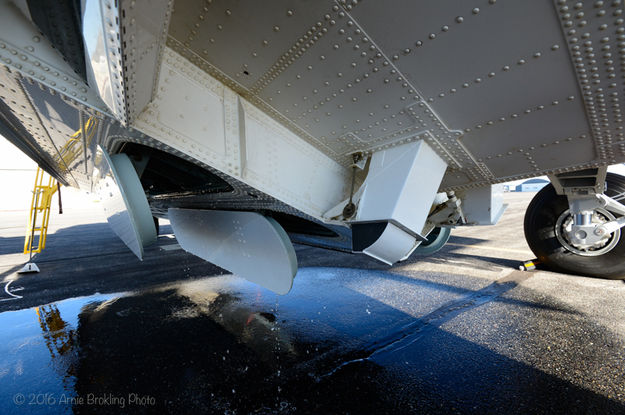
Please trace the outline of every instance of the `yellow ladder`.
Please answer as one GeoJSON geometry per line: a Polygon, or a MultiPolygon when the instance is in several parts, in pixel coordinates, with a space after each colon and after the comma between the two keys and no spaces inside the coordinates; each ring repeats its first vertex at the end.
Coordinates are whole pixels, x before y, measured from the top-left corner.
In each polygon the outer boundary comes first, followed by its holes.
{"type": "MultiPolygon", "coordinates": [[[[38,166],[26,233],[24,245],[24,254],[33,253],[40,253],[45,247],[50,211],[50,207],[54,193],[60,190],[60,184],[38,166]],[[35,245],[35,232],[38,232],[37,242],[35,245]]],[[[78,147],[81,137],[86,136],[86,140],[90,143],[94,136],[99,121],[94,117],[90,117],[85,124],[85,125],[75,132],[60,150],[61,157],[64,164],[68,165],[79,156],[82,149],[78,147]]]]}
{"type": "Polygon", "coordinates": [[[26,232],[23,254],[34,253],[40,253],[45,247],[52,197],[61,185],[38,166],[35,182],[26,232]],[[38,233],[37,238],[34,237],[36,232],[38,233]]]}

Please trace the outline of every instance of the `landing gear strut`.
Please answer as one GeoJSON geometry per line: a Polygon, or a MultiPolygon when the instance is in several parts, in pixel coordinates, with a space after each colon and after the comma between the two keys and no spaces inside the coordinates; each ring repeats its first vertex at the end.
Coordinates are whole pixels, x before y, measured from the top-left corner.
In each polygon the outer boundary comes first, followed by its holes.
{"type": "Polygon", "coordinates": [[[625,235],[620,231],[625,221],[625,207],[621,204],[625,197],[625,177],[608,173],[605,180],[606,185],[604,194],[591,194],[587,197],[579,199],[557,194],[553,185],[548,185],[537,194],[528,207],[525,218],[524,227],[527,242],[540,261],[555,271],[597,277],[615,279],[625,279],[625,235]]]}

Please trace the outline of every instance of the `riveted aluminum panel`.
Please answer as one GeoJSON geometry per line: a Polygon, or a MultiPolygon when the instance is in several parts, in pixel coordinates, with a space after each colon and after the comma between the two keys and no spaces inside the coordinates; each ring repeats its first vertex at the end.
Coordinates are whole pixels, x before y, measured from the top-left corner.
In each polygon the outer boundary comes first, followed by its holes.
{"type": "Polygon", "coordinates": [[[159,81],[159,91],[154,99],[137,119],[134,126],[140,131],[226,174],[234,177],[261,192],[265,192],[314,217],[319,217],[328,209],[344,198],[348,191],[349,171],[245,100],[237,96],[234,92],[178,54],[166,48],[159,81]]]}
{"type": "Polygon", "coordinates": [[[170,22],[170,46],[316,147],[341,163],[349,163],[348,153],[359,151],[370,153],[424,138],[450,166],[443,183],[444,188],[480,185],[510,178],[543,174],[566,166],[599,165],[625,159],[621,113],[622,94],[612,85],[622,69],[616,61],[619,42],[625,40],[625,29],[620,2],[525,1],[475,0],[368,2],[351,1],[273,3],[269,6],[254,1],[193,3],[178,4],[170,22]],[[509,156],[520,150],[524,157],[509,156]]]}
{"type": "MultiPolygon", "coordinates": [[[[392,3],[392,7],[381,7],[374,2],[364,2],[350,13],[391,57],[398,68],[421,91],[438,115],[454,128],[464,128],[491,116],[493,110],[505,113],[578,94],[576,81],[570,62],[554,8],[548,1],[470,2],[465,1],[419,2],[405,0],[392,3]],[[389,30],[388,21],[393,21],[393,30],[389,30]]],[[[581,115],[582,107],[578,106],[576,115],[581,115]]]]}
{"type": "Polygon", "coordinates": [[[155,1],[141,0],[84,0],[82,29],[87,61],[87,72],[89,83],[97,89],[102,99],[116,118],[124,125],[131,123],[153,97],[165,37],[171,12],[172,1],[162,0],[155,1]]]}
{"type": "Polygon", "coordinates": [[[61,52],[65,59],[72,67],[76,73],[84,79],[86,78],[85,67],[85,58],[82,39],[80,31],[81,23],[80,14],[81,0],[68,0],[64,1],[50,0],[29,0],[23,2],[23,6],[21,6],[21,11],[34,22],[44,35],[47,38],[51,41],[55,48],[61,52]]]}
{"type": "Polygon", "coordinates": [[[251,89],[274,64],[278,69],[289,61],[284,55],[301,40],[295,49],[302,49],[307,42],[312,41],[318,30],[317,22],[323,20],[324,11],[329,10],[334,3],[326,0],[316,1],[299,1],[281,0],[273,1],[269,4],[247,0],[238,2],[222,1],[203,1],[178,3],[174,7],[174,16],[171,22],[170,34],[200,56],[207,58],[221,70],[246,88],[251,89]]]}
{"type": "Polygon", "coordinates": [[[156,92],[156,88],[160,67],[160,63],[173,5],[173,0],[118,0],[120,18],[119,29],[122,42],[122,62],[124,70],[124,82],[128,119],[130,124],[143,111],[156,92]]]}
{"type": "Polygon", "coordinates": [[[80,78],[52,45],[27,18],[23,13],[7,0],[0,0],[0,64],[55,91],[68,98],[95,109],[106,112],[106,107],[95,90],[91,88],[80,78]]]}
{"type": "MultiPolygon", "coordinates": [[[[436,130],[447,139],[451,133],[425,105],[408,109],[410,105],[421,100],[416,90],[407,84],[393,65],[342,7],[333,2],[302,2],[272,3],[270,7],[254,1],[197,3],[176,6],[170,25],[171,46],[253,103],[279,120],[309,142],[340,162],[347,164],[352,151],[377,151],[387,145],[397,145],[423,138],[418,135],[428,130],[436,130]],[[263,47],[254,48],[257,42],[263,47]]],[[[440,153],[450,164],[475,163],[470,157],[450,158],[447,150],[440,148],[440,153]]]]}
{"type": "Polygon", "coordinates": [[[208,84],[174,70],[168,70],[162,74],[161,90],[167,92],[154,101],[148,110],[148,114],[153,114],[161,125],[165,125],[182,137],[209,151],[217,158],[226,158],[226,147],[224,123],[224,87],[217,83],[208,84]],[[200,90],[204,93],[193,93],[200,90]]]}
{"type": "Polygon", "coordinates": [[[78,186],[76,175],[71,172],[69,166],[62,158],[57,145],[62,143],[67,137],[56,136],[54,131],[50,134],[37,112],[37,108],[29,98],[20,79],[11,74],[7,71],[0,71],[0,98],[8,107],[17,121],[21,123],[23,132],[29,137],[32,144],[36,147],[40,157],[46,158],[47,164],[57,167],[57,172],[61,175],[61,179],[72,186],[78,186]]]}
{"type": "MultiPolygon", "coordinates": [[[[156,3],[103,1],[117,10],[113,43],[120,55],[124,106],[136,98],[137,105],[126,108],[127,112],[149,99],[166,110],[158,120],[146,110],[132,126],[192,158],[315,216],[345,196],[346,170],[352,152],[363,151],[366,155],[423,139],[449,166],[442,185],[444,189],[471,187],[517,178],[625,161],[625,146],[622,114],[623,94],[617,81],[623,77],[625,29],[622,2],[544,0],[512,1],[496,0],[399,1],[395,2],[311,1],[280,2],[191,0],[177,3],[168,27],[170,0],[156,3]],[[317,177],[300,181],[303,190],[280,178],[280,166],[308,164],[282,159],[277,142],[297,149],[294,154],[316,156],[317,177]],[[264,161],[247,164],[248,145],[278,150],[264,161]],[[270,133],[257,132],[261,146],[246,140],[251,125],[260,119],[270,133]],[[177,72],[178,80],[169,86],[158,73],[165,66],[177,72]],[[219,103],[207,111],[200,107],[211,100],[211,89],[223,88],[219,103]],[[332,197],[318,195],[332,174],[336,176],[332,197]],[[177,92],[190,88],[200,78],[202,83],[193,96],[177,92]],[[161,61],[160,46],[167,30],[169,48],[161,61]],[[276,132],[288,139],[271,141],[267,138],[276,132]],[[217,122],[222,105],[223,123],[217,122]],[[255,163],[260,173],[248,168],[255,163]]],[[[95,91],[73,76],[56,51],[33,31],[32,23],[14,7],[4,1],[0,34],[0,59],[5,67],[22,74],[28,81],[48,86],[73,107],[87,106],[108,113],[95,91]]],[[[41,128],[23,117],[28,129],[41,128]]]]}
{"type": "MultiPolygon", "coordinates": [[[[556,140],[564,140],[568,137],[579,137],[585,134],[586,140],[579,139],[574,142],[579,144],[586,157],[594,157],[594,151],[587,124],[584,116],[573,117],[572,114],[576,114],[579,103],[565,99],[564,101],[556,101],[536,107],[532,107],[514,114],[496,114],[485,122],[481,122],[464,134],[462,141],[470,152],[480,159],[501,154],[521,148],[543,148],[543,151],[557,150],[555,148],[540,147],[556,140]],[[590,146],[589,150],[584,144],[585,140],[590,146]]],[[[561,157],[566,156],[561,152],[557,152],[561,157]]]]}
{"type": "Polygon", "coordinates": [[[58,95],[53,95],[36,85],[23,80],[22,85],[26,96],[37,113],[37,117],[45,133],[54,146],[56,153],[53,158],[55,164],[60,165],[67,171],[71,171],[73,177],[80,188],[89,188],[91,184],[87,165],[88,149],[95,150],[96,140],[97,123],[91,124],[88,133],[84,127],[84,115],[66,102],[58,95]]]}

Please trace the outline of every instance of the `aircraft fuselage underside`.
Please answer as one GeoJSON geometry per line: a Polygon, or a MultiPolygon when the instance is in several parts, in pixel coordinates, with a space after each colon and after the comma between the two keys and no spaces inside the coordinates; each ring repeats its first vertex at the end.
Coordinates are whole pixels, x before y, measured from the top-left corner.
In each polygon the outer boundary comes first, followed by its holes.
{"type": "MultiPolygon", "coordinates": [[[[136,222],[147,222],[147,215],[168,217],[174,208],[179,231],[187,236],[198,218],[234,218],[238,215],[197,213],[202,210],[259,214],[253,229],[285,229],[292,240],[336,249],[360,251],[390,264],[408,257],[434,228],[495,223],[504,210],[495,183],[543,175],[557,177],[583,169],[595,179],[592,190],[601,193],[607,165],[625,161],[625,141],[622,112],[625,65],[625,25],[621,1],[526,1],[465,0],[376,2],[372,1],[210,1],[86,0],[70,3],[41,0],[1,0],[0,9],[0,132],[64,184],[106,194],[103,178],[119,189],[116,203],[125,203],[126,213],[116,218],[117,233],[139,254],[143,237],[136,222]],[[125,194],[141,185],[147,206],[125,194]],[[114,173],[130,164],[135,172],[114,173]]],[[[225,239],[224,252],[256,252],[235,236],[225,239]]],[[[291,273],[292,257],[278,230],[274,242],[290,261],[284,272],[291,273]]],[[[219,264],[213,251],[200,255],[219,264]]]]}

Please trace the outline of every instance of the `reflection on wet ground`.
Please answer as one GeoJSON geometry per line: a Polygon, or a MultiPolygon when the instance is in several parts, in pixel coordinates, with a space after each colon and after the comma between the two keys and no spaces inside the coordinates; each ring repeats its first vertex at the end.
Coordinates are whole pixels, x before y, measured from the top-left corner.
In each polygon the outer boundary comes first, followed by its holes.
{"type": "Polygon", "coordinates": [[[26,409],[32,413],[224,413],[228,414],[273,413],[625,413],[623,342],[610,332],[586,322],[577,312],[563,305],[535,299],[518,284],[529,274],[513,273],[496,281],[478,281],[474,284],[453,284],[453,276],[440,281],[418,273],[324,267],[300,268],[292,293],[281,297],[238,278],[228,275],[165,284],[142,291],[74,298],[41,307],[0,313],[0,414],[10,414],[26,409]],[[601,348],[575,345],[563,361],[542,361],[548,347],[564,347],[578,339],[579,333],[560,326],[578,324],[584,335],[601,343],[601,348]],[[549,365],[570,366],[572,372],[561,375],[549,365]],[[544,331],[545,340],[531,338],[532,330],[544,331]],[[558,340],[547,336],[559,327],[558,340]]]}

